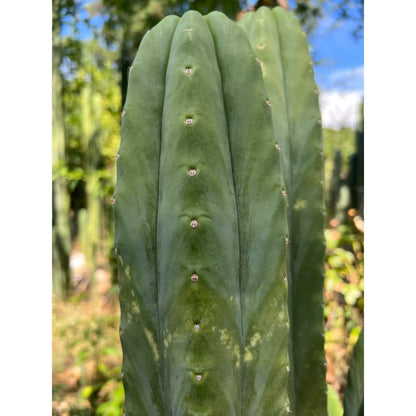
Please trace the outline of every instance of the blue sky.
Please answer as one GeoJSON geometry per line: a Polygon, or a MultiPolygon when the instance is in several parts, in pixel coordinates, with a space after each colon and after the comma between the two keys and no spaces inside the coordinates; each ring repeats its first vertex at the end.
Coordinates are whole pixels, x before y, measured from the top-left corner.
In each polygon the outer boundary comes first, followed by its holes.
{"type": "MultiPolygon", "coordinates": [[[[324,2],[323,6],[324,10],[323,17],[318,20],[318,25],[313,34],[307,37],[315,60],[315,74],[318,87],[322,90],[330,89],[363,91],[363,77],[364,49],[363,38],[356,39],[351,35],[357,24],[350,20],[336,20],[335,12],[330,10],[338,0],[334,0],[331,2],[324,2]]],[[[289,0],[289,5],[293,10],[294,6],[294,0],[289,0]]],[[[353,16],[358,16],[356,10],[352,9],[350,11],[353,16]]],[[[249,0],[248,4],[254,4],[256,0],[249,0]]]]}
{"type": "Polygon", "coordinates": [[[363,90],[363,73],[362,69],[364,63],[363,38],[356,39],[351,34],[355,27],[353,22],[349,21],[336,22],[332,17],[326,16],[320,22],[314,34],[308,38],[316,54],[315,59],[319,62],[315,67],[316,81],[322,89],[332,88],[353,90],[363,90]]]}
{"type": "Polygon", "coordinates": [[[323,126],[335,129],[345,127],[356,128],[359,117],[359,106],[363,99],[364,91],[364,42],[363,37],[357,39],[351,35],[355,28],[355,23],[346,19],[338,22],[328,13],[320,20],[317,28],[313,35],[308,38],[315,57],[315,77],[320,93],[320,102],[323,126]]]}

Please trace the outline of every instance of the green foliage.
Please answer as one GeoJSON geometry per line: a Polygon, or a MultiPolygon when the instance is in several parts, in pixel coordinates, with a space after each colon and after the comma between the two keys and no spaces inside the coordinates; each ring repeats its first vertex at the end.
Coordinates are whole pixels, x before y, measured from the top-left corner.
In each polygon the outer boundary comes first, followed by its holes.
{"type": "Polygon", "coordinates": [[[332,387],[331,385],[328,385],[328,397],[327,406],[328,416],[342,416],[343,414],[343,408],[341,402],[337,393],[332,387]]]}
{"type": "Polygon", "coordinates": [[[324,310],[326,335],[325,340],[325,347],[328,364],[327,381],[340,393],[342,397],[347,384],[347,374],[354,346],[357,341],[360,331],[363,326],[364,302],[364,252],[363,235],[359,217],[353,212],[354,217],[349,216],[345,224],[340,224],[335,220],[331,220],[331,226],[325,232],[327,244],[325,268],[326,266],[325,289],[325,306],[324,310]]]}
{"type": "Polygon", "coordinates": [[[104,316],[101,308],[94,309],[92,304],[87,301],[80,301],[75,298],[70,298],[71,302],[54,302],[53,339],[53,389],[52,394],[53,415],[59,415],[65,413],[72,415],[108,415],[121,416],[124,399],[123,388],[121,381],[121,349],[118,338],[119,316],[119,311],[115,308],[104,316]]]}
{"type": "Polygon", "coordinates": [[[319,18],[323,16],[323,12],[322,7],[324,3],[324,0],[310,1],[312,0],[296,0],[293,11],[298,18],[300,23],[307,33],[313,32],[316,27],[319,18]]]}
{"type": "MultiPolygon", "coordinates": [[[[99,405],[97,409],[97,416],[119,416],[123,413],[124,397],[124,390],[122,382],[118,382],[116,388],[114,388],[113,384],[108,384],[109,387],[111,387],[110,394],[110,399],[107,401],[99,405]]],[[[105,384],[103,388],[108,387],[105,384]]]]}

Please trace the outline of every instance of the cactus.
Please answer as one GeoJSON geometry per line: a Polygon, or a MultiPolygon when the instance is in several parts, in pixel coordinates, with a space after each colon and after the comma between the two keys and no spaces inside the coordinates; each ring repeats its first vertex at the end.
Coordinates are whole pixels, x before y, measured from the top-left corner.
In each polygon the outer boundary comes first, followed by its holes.
{"type": "MultiPolygon", "coordinates": [[[[71,249],[71,236],[70,223],[68,214],[70,207],[70,199],[67,187],[66,178],[59,174],[53,179],[52,214],[52,220],[53,224],[52,233],[52,282],[53,292],[60,297],[64,297],[68,295],[70,287],[70,282],[69,261],[71,249]]],[[[53,128],[52,132],[53,136],[52,145],[52,158],[53,168],[59,172],[59,167],[64,164],[66,157],[65,149],[66,145],[63,107],[62,98],[62,81],[60,72],[61,56],[61,47],[62,49],[60,34],[59,3],[54,1],[52,5],[53,21],[53,28],[52,32],[53,38],[52,71],[52,122],[53,128]]]]}
{"type": "Polygon", "coordinates": [[[336,150],[334,155],[332,176],[330,182],[329,187],[328,206],[328,210],[329,218],[333,218],[335,214],[336,210],[337,202],[339,198],[341,184],[342,182],[341,175],[342,157],[342,153],[340,149],[336,150]]]}
{"type": "Polygon", "coordinates": [[[83,162],[85,174],[86,198],[86,218],[81,218],[80,225],[81,248],[85,255],[86,262],[93,274],[95,272],[97,255],[100,251],[100,244],[103,239],[102,232],[103,227],[102,222],[103,217],[101,195],[99,195],[99,187],[98,178],[95,173],[99,168],[102,162],[102,157],[99,143],[100,135],[99,121],[102,107],[100,95],[94,91],[92,83],[93,81],[86,76],[85,82],[81,92],[80,109],[82,115],[81,122],[81,138],[83,147],[85,150],[85,158],[83,162]]]}
{"type": "Polygon", "coordinates": [[[361,103],[359,111],[360,120],[356,132],[356,151],[351,157],[349,163],[349,172],[347,182],[350,191],[351,199],[349,206],[349,208],[355,208],[363,219],[364,217],[364,103],[361,103]]]}
{"type": "Polygon", "coordinates": [[[350,364],[348,375],[348,381],[344,397],[344,416],[364,416],[364,327],[360,333],[359,337],[355,346],[350,364]]]}
{"type": "MultiPolygon", "coordinates": [[[[240,416],[297,414],[326,415],[325,376],[322,333],[323,235],[323,201],[320,115],[311,66],[305,58],[306,39],[282,41],[279,78],[280,92],[272,91],[243,29],[216,11],[206,16],[190,10],[181,17],[169,16],[152,29],[143,39],[130,71],[128,93],[122,115],[122,136],[117,163],[117,183],[114,195],[115,247],[119,271],[121,316],[120,334],[123,350],[122,376],[125,389],[125,415],[236,415],[240,416]],[[291,61],[293,50],[300,63],[291,61]],[[289,294],[286,268],[290,273],[289,294]]],[[[275,34],[277,22],[290,39],[294,16],[274,10],[271,23],[275,34]]]]}
{"type": "Polygon", "coordinates": [[[292,369],[289,392],[296,415],[326,415],[326,395],[323,314],[324,255],[325,251],[324,228],[324,208],[322,130],[317,87],[314,80],[312,61],[309,55],[306,37],[294,15],[280,7],[271,10],[262,6],[258,11],[245,14],[239,23],[246,33],[262,67],[264,80],[272,110],[274,132],[280,147],[283,177],[288,191],[288,209],[289,243],[287,270],[289,282],[289,314],[291,323],[289,351],[292,369]]]}
{"type": "Polygon", "coordinates": [[[203,17],[196,12],[188,12],[182,18],[168,17],[145,36],[132,67],[123,120],[115,200],[116,247],[120,272],[121,338],[124,353],[123,374],[126,396],[125,413],[161,415],[194,414],[282,414],[288,407],[287,387],[289,363],[287,350],[288,324],[286,300],[285,265],[287,232],[286,203],[272,128],[271,117],[260,69],[243,31],[219,12],[203,17]]]}

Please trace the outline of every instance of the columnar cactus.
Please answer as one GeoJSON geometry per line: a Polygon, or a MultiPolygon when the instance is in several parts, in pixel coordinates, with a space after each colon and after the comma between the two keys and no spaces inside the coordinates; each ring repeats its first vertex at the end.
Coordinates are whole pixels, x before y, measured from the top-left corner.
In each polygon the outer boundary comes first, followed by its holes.
{"type": "Polygon", "coordinates": [[[334,154],[332,175],[329,186],[328,204],[329,218],[333,218],[335,214],[340,191],[341,183],[342,153],[339,148],[334,154]]]}
{"type": "Polygon", "coordinates": [[[291,323],[289,353],[292,368],[289,393],[297,415],[321,416],[326,414],[326,395],[323,314],[323,302],[324,260],[325,248],[324,227],[323,153],[322,130],[317,87],[314,79],[312,61],[309,54],[306,37],[294,15],[279,6],[271,10],[262,6],[257,12],[247,13],[238,24],[244,29],[261,64],[265,84],[272,110],[274,132],[280,147],[283,177],[287,187],[289,240],[287,270],[289,282],[289,314],[291,323]]]}
{"type": "Polygon", "coordinates": [[[359,337],[355,346],[350,364],[348,375],[348,381],[345,392],[344,399],[344,416],[364,416],[364,327],[360,333],[359,337]]]}
{"type": "MultiPolygon", "coordinates": [[[[220,13],[214,12],[204,17],[191,10],[182,17],[168,16],[144,37],[131,69],[126,103],[122,115],[122,137],[117,164],[118,177],[114,197],[115,229],[115,247],[120,274],[121,338],[123,349],[122,375],[126,394],[125,415],[185,415],[276,416],[294,412],[288,393],[289,374],[293,371],[294,361],[289,362],[289,342],[288,281],[286,271],[286,254],[291,245],[287,217],[287,208],[290,191],[284,184],[280,168],[280,146],[273,113],[274,98],[266,89],[261,67],[243,30],[220,13]]],[[[316,330],[315,320],[309,321],[309,314],[315,317],[317,301],[322,314],[320,299],[313,284],[306,282],[304,291],[311,290],[312,299],[294,312],[295,331],[300,331],[311,322],[312,330],[316,330]],[[302,313],[302,323],[295,313],[302,313]]],[[[316,218],[304,219],[304,238],[314,229],[316,218]]],[[[310,261],[314,253],[296,240],[293,251],[302,250],[310,261]]],[[[299,116],[292,101],[287,100],[288,118],[299,116]]],[[[296,129],[310,131],[310,122],[292,121],[296,129]]],[[[321,414],[315,399],[310,402],[310,415],[321,414]]],[[[304,199],[314,207],[320,204],[320,189],[315,199],[304,199]]],[[[305,266],[299,252],[297,266],[301,271],[305,266]]],[[[319,327],[318,356],[321,352],[322,332],[319,327]]],[[[309,349],[305,346],[298,354],[302,359],[309,349]]],[[[319,364],[318,384],[323,366],[323,362],[319,364]]],[[[309,335],[307,339],[315,347],[315,340],[309,335]]],[[[320,246],[317,252],[316,263],[320,258],[320,246]]]]}

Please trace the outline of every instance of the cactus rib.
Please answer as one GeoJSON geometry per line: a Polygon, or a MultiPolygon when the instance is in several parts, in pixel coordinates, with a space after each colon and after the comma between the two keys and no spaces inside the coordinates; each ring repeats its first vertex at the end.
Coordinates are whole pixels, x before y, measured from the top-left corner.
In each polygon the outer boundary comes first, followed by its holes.
{"type": "Polygon", "coordinates": [[[238,210],[240,242],[240,271],[242,302],[242,342],[244,349],[242,373],[243,393],[243,415],[261,414],[276,415],[286,411],[288,403],[287,389],[288,375],[287,369],[288,365],[287,342],[288,334],[287,289],[284,278],[285,273],[287,224],[286,219],[286,200],[282,194],[283,182],[280,172],[279,156],[275,148],[270,109],[268,105],[260,68],[242,30],[233,24],[227,24],[227,20],[218,13],[213,13],[207,16],[213,35],[222,79],[234,178],[238,210]]]}
{"type": "Polygon", "coordinates": [[[173,16],[165,19],[163,25],[159,25],[152,29],[143,39],[131,69],[129,86],[122,122],[122,136],[117,163],[117,183],[114,202],[115,236],[115,243],[119,273],[121,314],[120,335],[123,351],[123,381],[125,389],[125,404],[124,411],[126,416],[140,414],[165,415],[166,402],[161,385],[161,375],[159,331],[157,299],[156,260],[156,221],[157,215],[161,122],[163,107],[165,76],[171,40],[179,18],[173,16]],[[154,55],[156,49],[160,52],[154,55]]]}
{"type": "Polygon", "coordinates": [[[291,324],[289,346],[289,352],[292,371],[290,379],[289,394],[296,415],[321,416],[326,414],[324,351],[322,298],[323,292],[325,243],[323,234],[324,218],[322,131],[317,89],[314,79],[312,62],[308,52],[306,38],[295,16],[278,6],[271,11],[263,6],[256,12],[247,13],[239,23],[246,32],[262,68],[264,80],[271,105],[275,135],[280,147],[283,177],[287,188],[288,204],[289,245],[287,266],[289,283],[289,313],[291,324]]]}
{"type": "Polygon", "coordinates": [[[162,125],[161,168],[160,175],[158,221],[159,308],[162,323],[163,361],[164,365],[163,382],[169,404],[168,414],[211,414],[222,412],[231,416],[240,414],[240,354],[241,336],[239,286],[238,230],[235,198],[228,142],[227,126],[223,104],[221,80],[211,33],[205,20],[198,12],[188,12],[180,19],[173,38],[167,71],[162,125]],[[200,275],[196,285],[187,278],[194,273],[200,275]],[[187,173],[190,168],[196,169],[196,175],[190,178],[187,173]],[[187,67],[192,68],[191,77],[183,71],[187,67]],[[199,332],[195,333],[194,324],[200,324],[199,332]]]}

